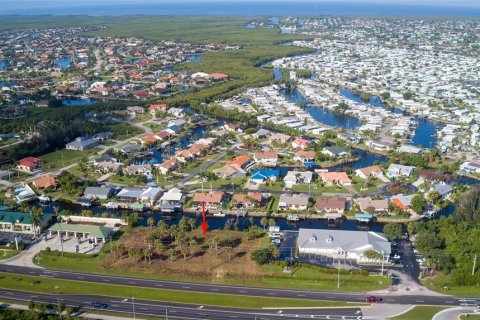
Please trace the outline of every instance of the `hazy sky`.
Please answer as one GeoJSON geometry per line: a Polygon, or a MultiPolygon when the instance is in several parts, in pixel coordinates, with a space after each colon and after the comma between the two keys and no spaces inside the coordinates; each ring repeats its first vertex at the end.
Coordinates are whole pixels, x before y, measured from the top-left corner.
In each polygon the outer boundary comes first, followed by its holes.
{"type": "MultiPolygon", "coordinates": [[[[80,0],[24,0],[4,1],[2,0],[2,7],[7,8],[12,8],[39,7],[46,6],[51,7],[66,6],[99,5],[103,5],[107,3],[118,4],[132,4],[179,3],[183,2],[187,3],[214,2],[232,2],[232,0],[148,0],[80,0]]],[[[480,7],[480,0],[299,0],[303,2],[326,3],[373,3],[386,5],[405,4],[419,6],[426,5],[447,6],[480,7]]],[[[297,0],[242,0],[242,2],[288,2],[293,3],[297,0]]],[[[2,10],[0,7],[0,13],[2,10]]]]}

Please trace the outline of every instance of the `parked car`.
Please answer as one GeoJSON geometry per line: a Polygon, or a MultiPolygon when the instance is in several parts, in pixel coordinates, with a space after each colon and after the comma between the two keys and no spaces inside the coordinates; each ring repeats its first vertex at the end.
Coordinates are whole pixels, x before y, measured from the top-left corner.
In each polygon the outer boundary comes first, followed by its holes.
{"type": "Polygon", "coordinates": [[[478,307],[474,309],[473,312],[476,313],[480,313],[480,307],[478,307]]]}
{"type": "Polygon", "coordinates": [[[378,303],[382,301],[382,298],[381,298],[374,296],[370,296],[366,298],[366,302],[371,303],[378,303]]]}

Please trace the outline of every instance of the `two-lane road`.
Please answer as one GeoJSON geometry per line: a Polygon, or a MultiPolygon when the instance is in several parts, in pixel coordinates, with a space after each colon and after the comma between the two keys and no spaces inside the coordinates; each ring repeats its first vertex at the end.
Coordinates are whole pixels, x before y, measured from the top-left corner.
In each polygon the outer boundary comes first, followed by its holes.
{"type": "MultiPolygon", "coordinates": [[[[249,287],[195,283],[173,281],[155,280],[95,274],[53,270],[5,265],[0,265],[0,272],[46,277],[87,282],[110,284],[141,287],[163,289],[208,293],[241,295],[279,298],[304,299],[355,302],[365,302],[366,293],[355,293],[327,292],[296,290],[267,288],[249,287]]],[[[462,304],[460,298],[438,295],[434,296],[422,295],[386,295],[382,297],[384,303],[399,304],[458,306],[462,304]]],[[[480,296],[476,301],[480,302],[480,296]]]]}

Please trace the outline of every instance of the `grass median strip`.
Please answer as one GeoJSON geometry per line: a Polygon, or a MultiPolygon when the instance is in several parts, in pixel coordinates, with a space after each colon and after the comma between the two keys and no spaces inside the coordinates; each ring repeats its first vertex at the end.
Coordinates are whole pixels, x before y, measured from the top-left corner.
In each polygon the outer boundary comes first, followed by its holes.
{"type": "Polygon", "coordinates": [[[415,320],[432,319],[433,316],[437,313],[445,309],[447,309],[447,307],[425,306],[415,306],[414,308],[407,312],[403,314],[396,317],[390,318],[388,319],[391,320],[415,320]]]}
{"type": "Polygon", "coordinates": [[[59,294],[91,294],[116,297],[122,298],[134,296],[139,299],[196,304],[235,307],[244,308],[283,307],[336,307],[361,305],[342,302],[315,300],[291,299],[221,294],[160,289],[115,285],[56,279],[22,275],[16,275],[5,273],[0,273],[0,288],[33,292],[49,293],[54,294],[57,286],[59,294]]]}

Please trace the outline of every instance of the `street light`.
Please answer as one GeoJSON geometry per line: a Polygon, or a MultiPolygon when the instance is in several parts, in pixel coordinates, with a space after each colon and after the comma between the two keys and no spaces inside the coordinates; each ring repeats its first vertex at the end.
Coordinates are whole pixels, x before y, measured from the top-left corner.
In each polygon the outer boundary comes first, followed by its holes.
{"type": "Polygon", "coordinates": [[[381,276],[383,276],[384,272],[384,259],[385,261],[384,251],[380,252],[382,253],[382,261],[381,272],[381,276]]]}
{"type": "Polygon", "coordinates": [[[337,274],[337,288],[340,288],[340,261],[341,260],[337,259],[338,263],[337,274]]]}

